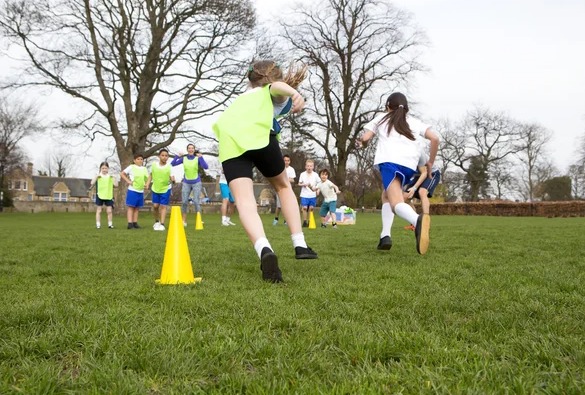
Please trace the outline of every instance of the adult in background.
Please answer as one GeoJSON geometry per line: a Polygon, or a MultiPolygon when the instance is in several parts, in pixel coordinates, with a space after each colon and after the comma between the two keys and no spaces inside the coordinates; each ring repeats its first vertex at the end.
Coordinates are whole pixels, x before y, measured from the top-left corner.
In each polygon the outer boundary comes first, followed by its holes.
{"type": "Polygon", "coordinates": [[[202,186],[201,179],[199,175],[199,168],[208,169],[208,165],[200,152],[196,150],[195,145],[191,143],[187,145],[187,154],[181,153],[172,160],[171,165],[174,166],[183,165],[184,171],[184,177],[182,181],[182,208],[181,206],[183,225],[187,227],[187,218],[189,198],[192,191],[193,193],[193,200],[196,212],[201,212],[200,197],[202,186]]]}

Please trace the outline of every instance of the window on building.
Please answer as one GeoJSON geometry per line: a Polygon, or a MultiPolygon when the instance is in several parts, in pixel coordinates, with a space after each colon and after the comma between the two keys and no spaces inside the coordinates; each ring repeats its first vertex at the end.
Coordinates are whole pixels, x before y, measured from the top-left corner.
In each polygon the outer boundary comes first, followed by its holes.
{"type": "Polygon", "coordinates": [[[67,202],[67,193],[63,192],[60,195],[60,201],[65,202],[67,202]]]}
{"type": "Polygon", "coordinates": [[[33,194],[28,194],[27,199],[29,201],[33,201],[33,194]]]}
{"type": "Polygon", "coordinates": [[[54,194],[53,192],[53,200],[55,201],[59,201],[60,197],[60,193],[59,192],[55,192],[54,194]]]}
{"type": "Polygon", "coordinates": [[[12,182],[10,179],[8,182],[7,188],[8,186],[8,190],[11,190],[12,188],[12,182]]]}
{"type": "Polygon", "coordinates": [[[20,190],[21,188],[21,184],[20,180],[14,180],[14,182],[13,189],[16,190],[20,190]]]}

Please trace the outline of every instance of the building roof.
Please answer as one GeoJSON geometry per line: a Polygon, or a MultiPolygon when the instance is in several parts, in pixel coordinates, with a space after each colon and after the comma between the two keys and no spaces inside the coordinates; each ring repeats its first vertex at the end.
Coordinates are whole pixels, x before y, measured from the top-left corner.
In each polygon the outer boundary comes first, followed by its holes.
{"type": "Polygon", "coordinates": [[[70,189],[70,196],[75,197],[88,197],[88,191],[91,186],[91,179],[71,178],[52,177],[44,176],[32,176],[36,195],[45,196],[51,196],[51,190],[56,183],[63,182],[70,189]]]}

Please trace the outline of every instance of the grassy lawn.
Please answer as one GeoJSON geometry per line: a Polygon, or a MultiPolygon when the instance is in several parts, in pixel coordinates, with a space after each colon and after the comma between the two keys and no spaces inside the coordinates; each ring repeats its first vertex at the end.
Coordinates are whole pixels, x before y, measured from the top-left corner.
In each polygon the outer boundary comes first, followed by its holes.
{"type": "Polygon", "coordinates": [[[376,251],[381,221],[377,214],[358,214],[357,225],[305,231],[308,243],[321,255],[316,261],[296,261],[286,226],[271,226],[272,216],[263,216],[268,237],[277,252],[286,284],[263,283],[257,257],[241,226],[221,228],[219,215],[204,215],[205,230],[195,231],[193,217],[186,233],[195,275],[204,278],[200,285],[156,285],[163,262],[166,232],[153,232],[149,215],[141,213],[142,230],[126,230],[124,217],[115,217],[115,229],[94,229],[94,214],[0,214],[0,393],[38,394],[77,393],[147,394],[236,393],[265,394],[521,393],[576,394],[585,392],[585,218],[432,217],[431,247],[427,256],[417,256],[413,233],[402,228],[406,224],[398,218],[393,229],[394,247],[389,251],[376,251]]]}

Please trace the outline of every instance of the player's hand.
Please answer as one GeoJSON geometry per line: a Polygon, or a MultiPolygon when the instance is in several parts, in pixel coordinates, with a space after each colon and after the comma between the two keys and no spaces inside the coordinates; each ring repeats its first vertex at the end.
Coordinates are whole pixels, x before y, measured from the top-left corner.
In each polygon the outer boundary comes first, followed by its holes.
{"type": "Polygon", "coordinates": [[[291,98],[292,102],[292,113],[298,113],[303,110],[305,103],[305,101],[303,97],[297,92],[295,92],[292,96],[291,98]]]}
{"type": "Polygon", "coordinates": [[[360,149],[364,147],[364,142],[360,139],[356,139],[355,143],[355,147],[356,149],[360,149]]]}

